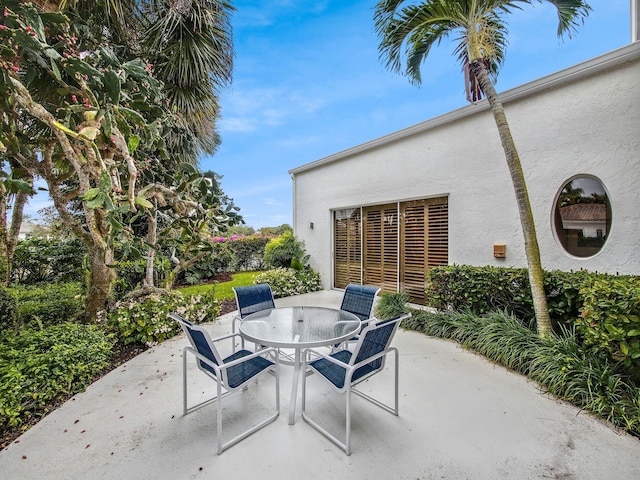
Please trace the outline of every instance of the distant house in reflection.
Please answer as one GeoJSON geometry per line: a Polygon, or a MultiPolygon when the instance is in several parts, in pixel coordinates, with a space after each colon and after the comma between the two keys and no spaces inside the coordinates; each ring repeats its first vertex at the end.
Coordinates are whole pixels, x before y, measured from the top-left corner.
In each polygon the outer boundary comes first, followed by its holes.
{"type": "Polygon", "coordinates": [[[560,213],[563,229],[568,230],[576,231],[577,235],[585,237],[594,237],[601,238],[607,236],[606,226],[607,214],[606,205],[599,203],[588,203],[586,204],[577,204],[565,206],[560,208],[560,213]]]}

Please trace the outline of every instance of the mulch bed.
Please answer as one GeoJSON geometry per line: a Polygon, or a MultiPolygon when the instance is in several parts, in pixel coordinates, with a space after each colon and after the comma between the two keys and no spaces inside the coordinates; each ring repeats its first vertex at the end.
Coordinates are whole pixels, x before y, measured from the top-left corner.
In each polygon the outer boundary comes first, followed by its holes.
{"type": "MultiPolygon", "coordinates": [[[[113,355],[109,364],[93,381],[96,381],[107,373],[140,354],[144,352],[147,348],[141,345],[117,345],[118,350],[113,355]]],[[[25,424],[19,427],[14,427],[0,431],[0,450],[6,448],[9,444],[13,442],[23,433],[38,422],[40,417],[32,419],[25,424]]],[[[235,299],[226,299],[221,302],[221,307],[220,316],[236,310],[236,306],[235,299]]],[[[48,411],[51,412],[60,406],[71,397],[66,397],[58,400],[47,407],[48,411]]],[[[219,282],[231,281],[231,274],[217,276],[215,280],[219,282]]]]}

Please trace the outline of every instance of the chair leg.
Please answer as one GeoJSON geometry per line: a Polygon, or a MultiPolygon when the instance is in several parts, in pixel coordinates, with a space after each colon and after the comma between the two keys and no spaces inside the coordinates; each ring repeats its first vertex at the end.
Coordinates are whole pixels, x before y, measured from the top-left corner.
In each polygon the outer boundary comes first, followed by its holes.
{"type": "Polygon", "coordinates": [[[185,348],[183,351],[183,416],[187,414],[187,357],[187,351],[185,348]]]}
{"type": "Polygon", "coordinates": [[[217,379],[217,424],[217,454],[220,455],[223,449],[222,440],[222,409],[221,384],[220,379],[217,379]]]}
{"type": "MultiPolygon", "coordinates": [[[[276,412],[258,424],[241,434],[231,439],[223,444],[222,441],[222,402],[218,401],[217,435],[218,455],[227,449],[276,420],[280,413],[280,400],[279,377],[279,367],[278,365],[275,377],[276,383],[276,412]]],[[[220,383],[217,388],[220,395],[220,383]]]]}
{"type": "Polygon", "coordinates": [[[347,397],[347,404],[346,413],[347,417],[346,422],[346,433],[347,431],[346,443],[344,443],[320,425],[306,414],[306,386],[307,376],[303,374],[302,395],[302,400],[301,413],[303,420],[328,439],[345,451],[346,455],[351,455],[350,444],[350,432],[351,428],[350,405],[350,396],[349,392],[343,392],[347,397]]]}
{"type": "Polygon", "coordinates": [[[350,441],[351,439],[351,385],[348,385],[345,393],[346,399],[346,440],[344,446],[345,452],[347,456],[351,455],[350,441]]]}
{"type": "Polygon", "coordinates": [[[394,375],[395,373],[394,386],[395,389],[394,394],[394,405],[392,406],[388,405],[377,399],[355,388],[352,388],[352,392],[388,412],[396,416],[400,415],[399,414],[399,358],[397,349],[391,349],[394,350],[395,362],[394,375]]]}

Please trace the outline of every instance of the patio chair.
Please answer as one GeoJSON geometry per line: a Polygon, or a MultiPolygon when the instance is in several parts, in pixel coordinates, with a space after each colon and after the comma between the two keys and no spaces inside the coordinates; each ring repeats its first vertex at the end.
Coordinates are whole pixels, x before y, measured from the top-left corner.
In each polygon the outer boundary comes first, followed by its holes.
{"type": "MultiPolygon", "coordinates": [[[[375,298],[381,289],[378,287],[354,284],[348,284],[344,292],[340,309],[356,315],[362,322],[361,332],[366,327],[369,321],[374,316],[372,315],[375,298]]],[[[356,336],[343,343],[347,345],[349,341],[355,341],[359,337],[356,336]]],[[[340,347],[340,343],[334,346],[334,350],[340,347]]]]}
{"type": "MultiPolygon", "coordinates": [[[[232,320],[232,333],[236,333],[236,324],[240,322],[244,317],[253,313],[267,309],[271,309],[275,308],[275,304],[273,294],[269,284],[260,284],[247,286],[233,287],[238,313],[232,320]]],[[[235,344],[234,349],[235,352],[235,344]]]]}
{"type": "Polygon", "coordinates": [[[362,322],[369,320],[372,316],[373,305],[376,296],[381,289],[378,287],[354,284],[349,284],[346,288],[343,297],[340,309],[354,314],[360,318],[362,322]]]}
{"type": "Polygon", "coordinates": [[[340,350],[327,355],[322,352],[314,350],[307,350],[302,371],[306,372],[308,367],[311,374],[317,373],[319,378],[328,382],[338,392],[345,393],[346,403],[346,434],[344,443],[306,414],[306,391],[307,375],[303,375],[302,396],[302,416],[305,421],[326,437],[344,450],[347,455],[351,455],[351,394],[353,393],[367,400],[377,406],[397,416],[398,412],[398,382],[399,360],[398,350],[390,344],[401,321],[412,315],[407,314],[388,320],[372,323],[363,330],[353,352],[347,349],[340,350]],[[355,388],[356,385],[378,373],[384,369],[386,356],[393,352],[395,356],[395,366],[394,405],[390,406],[371,396],[355,388]],[[309,361],[312,356],[317,359],[309,361]]]}
{"type": "Polygon", "coordinates": [[[263,349],[255,353],[248,350],[242,349],[225,358],[221,357],[215,345],[218,342],[238,336],[240,334],[232,334],[212,339],[204,328],[193,324],[176,313],[169,313],[169,317],[178,322],[189,339],[191,346],[186,346],[183,350],[183,416],[204,406],[217,401],[217,451],[218,455],[228,448],[272,422],[278,417],[280,409],[279,378],[279,357],[276,349],[263,349]],[[246,390],[251,379],[257,379],[260,374],[272,372],[275,377],[276,412],[260,423],[223,444],[222,437],[222,399],[228,395],[239,390],[246,390]],[[195,357],[198,368],[209,377],[216,381],[217,389],[216,396],[188,408],[187,395],[187,353],[195,357]],[[269,354],[274,355],[275,362],[264,357],[269,354]]]}

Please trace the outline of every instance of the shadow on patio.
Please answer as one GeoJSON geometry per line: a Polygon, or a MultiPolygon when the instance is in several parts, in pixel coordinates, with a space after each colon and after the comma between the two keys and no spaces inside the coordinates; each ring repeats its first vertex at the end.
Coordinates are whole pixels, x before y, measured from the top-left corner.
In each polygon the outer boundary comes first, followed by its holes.
{"type": "MultiPolygon", "coordinates": [[[[353,398],[352,450],[350,457],[300,419],[299,401],[295,426],[286,423],[292,367],[281,366],[281,415],[276,421],[219,456],[215,454],[215,404],[182,417],[182,348],[188,343],[183,334],[171,339],[117,368],[42,420],[0,454],[2,479],[85,479],[279,478],[323,479],[333,477],[363,479],[532,479],[537,478],[634,480],[640,477],[640,441],[580,412],[575,407],[542,394],[535,384],[449,342],[400,329],[393,343],[400,351],[400,417],[395,417],[357,397],[353,398]]],[[[234,424],[251,422],[251,416],[263,416],[262,407],[271,408],[273,386],[268,379],[225,403],[225,436],[233,434],[234,424]]],[[[334,430],[340,432],[344,400],[315,379],[310,379],[308,394],[310,406],[323,419],[335,418],[334,430]]],[[[311,305],[339,307],[342,292],[324,291],[277,300],[276,305],[311,305]]],[[[385,372],[374,377],[362,387],[383,396],[392,394],[392,356],[385,372]]],[[[231,332],[231,313],[206,326],[214,337],[231,332]]],[[[203,375],[191,375],[191,388],[211,395],[216,385],[203,375]]]]}

